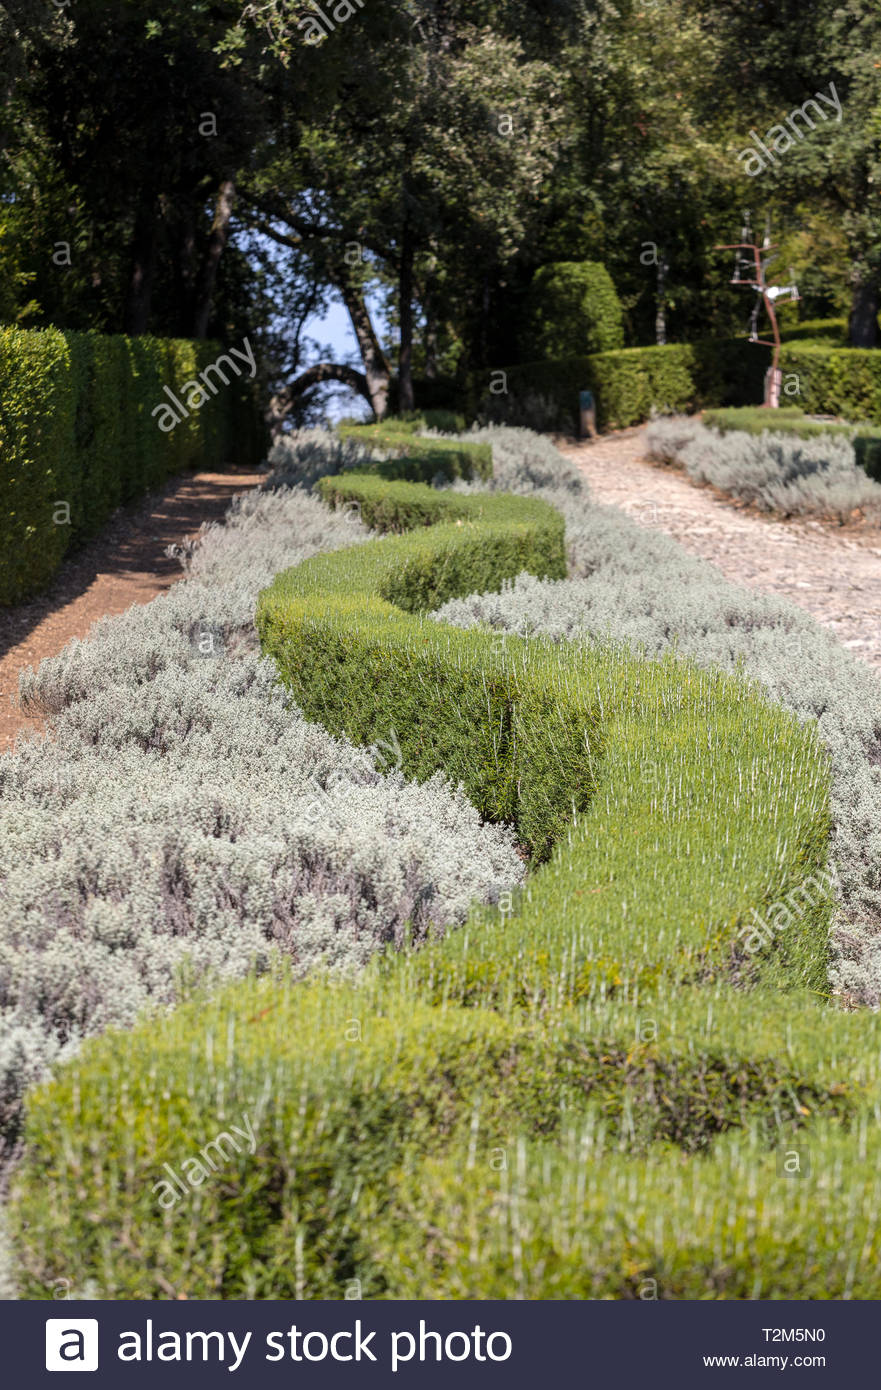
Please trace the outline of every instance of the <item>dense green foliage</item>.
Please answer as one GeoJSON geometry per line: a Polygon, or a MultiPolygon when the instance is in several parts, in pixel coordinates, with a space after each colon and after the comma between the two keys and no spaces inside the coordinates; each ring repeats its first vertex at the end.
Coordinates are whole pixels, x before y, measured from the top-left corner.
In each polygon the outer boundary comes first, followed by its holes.
{"type": "MultiPolygon", "coordinates": [[[[443,493],[436,495],[437,525],[314,558],[280,575],[259,602],[260,636],[304,712],[363,743],[396,729],[405,774],[422,780],[440,768],[461,781],[485,816],[512,819],[539,868],[513,903],[474,912],[463,930],[369,966],[356,983],[264,980],[182,1008],[165,1020],[90,1044],[57,1081],[31,1096],[13,1214],[26,1294],[44,1298],[60,1269],[79,1286],[93,1278],[104,1296],[338,1297],[353,1278],[367,1297],[633,1294],[643,1274],[669,1279],[660,1296],[746,1296],[760,1277],[779,1295],[799,1296],[808,1252],[821,1252],[826,1297],[875,1286],[874,1206],[860,1213],[846,1270],[830,1234],[817,1246],[811,1221],[783,1230],[783,1199],[772,1194],[754,1218],[729,1212],[728,1193],[772,1186],[775,1142],[797,1145],[796,1131],[819,1112],[839,1125],[821,1140],[831,1154],[861,1150],[845,1131],[878,1083],[879,1021],[838,1016],[820,1003],[829,899],[822,879],[828,824],[826,765],[815,736],[743,683],[672,661],[647,663],[603,645],[585,648],[452,629],[423,616],[430,605],[528,570],[551,577],[563,573],[560,517],[538,500],[482,494],[453,522],[443,493]],[[236,1156],[173,1210],[158,1205],[168,1171],[247,1116],[255,1129],[254,1152],[236,1156]],[[774,922],[785,902],[793,911],[756,951],[744,949],[759,914],[774,922]],[[543,1260],[524,1273],[508,1195],[521,1199],[525,1248],[543,1260]],[[613,1247],[628,1180],[633,1221],[623,1254],[613,1247]],[[688,1219],[695,1259],[689,1270],[676,1239],[688,1219]],[[670,1227],[657,1220],[674,1170],[670,1227]],[[771,1249],[761,1277],[750,1263],[771,1249]],[[583,1252],[604,1231],[597,1258],[583,1252]],[[696,1191],[698,1220],[684,1211],[696,1191]],[[717,1136],[744,1130],[724,1147],[717,1136]]],[[[390,524],[430,513],[425,488],[388,484],[390,524]]],[[[330,496],[379,504],[376,478],[350,475],[326,483],[330,496]]],[[[833,1232],[838,1191],[820,1175],[810,1189],[816,1222],[833,1232]]],[[[867,1169],[859,1195],[872,1196],[876,1182],[867,1169]]]]}
{"type": "Polygon", "coordinates": [[[531,396],[546,399],[552,414],[544,426],[572,432],[578,429],[579,391],[589,388],[595,395],[598,424],[602,427],[625,427],[646,420],[653,412],[678,413],[715,405],[739,404],[760,398],[768,354],[743,339],[627,349],[551,362],[534,362],[505,369],[505,394],[476,380],[473,389],[480,411],[490,419],[514,424],[524,423],[531,396]]]}
{"type": "Polygon", "coordinates": [[[217,467],[229,460],[232,439],[238,462],[258,458],[263,436],[257,424],[255,404],[243,384],[234,380],[192,412],[171,430],[163,433],[153,410],[167,401],[162,388],[179,388],[217,358],[217,344],[160,339],[0,329],[0,546],[4,562],[0,577],[0,603],[13,603],[46,585],[69,546],[95,533],[117,506],[159,486],[167,476],[194,466],[217,467]]]}
{"type": "Polygon", "coordinates": [[[541,267],[534,276],[530,290],[529,313],[530,320],[529,333],[531,353],[537,360],[550,360],[601,353],[623,348],[624,340],[621,304],[611,278],[602,264],[586,262],[560,262],[541,267]]]}
{"type": "Polygon", "coordinates": [[[12,323],[233,339],[254,330],[279,413],[303,419],[328,381],[344,381],[368,400],[378,416],[419,404],[457,405],[435,387],[511,363],[589,353],[573,292],[554,307],[561,266],[605,266],[608,303],[619,301],[626,343],[634,345],[728,337],[745,326],[750,298],[728,288],[729,256],[715,248],[736,236],[746,206],[768,214],[781,270],[793,265],[806,323],[784,309],[784,330],[803,339],[808,329],[867,348],[876,342],[881,258],[876,198],[879,16],[861,0],[770,5],[731,0],[539,4],[516,0],[390,0],[322,28],[319,11],[283,0],[251,4],[125,0],[111,29],[99,0],[32,13],[20,0],[0,0],[0,313],[12,323]],[[316,362],[320,347],[308,334],[335,295],[349,311],[362,362],[316,362]],[[763,164],[749,139],[775,127],[782,154],[763,164]],[[788,114],[802,112],[797,138],[785,133],[788,114]]]}

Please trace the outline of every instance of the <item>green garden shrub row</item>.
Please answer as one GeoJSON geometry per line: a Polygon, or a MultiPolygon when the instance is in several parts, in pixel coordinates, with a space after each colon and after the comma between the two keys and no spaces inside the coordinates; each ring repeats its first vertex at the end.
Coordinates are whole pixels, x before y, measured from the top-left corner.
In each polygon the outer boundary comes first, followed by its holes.
{"type": "Polygon", "coordinates": [[[31,1097],[27,1151],[10,1207],[22,1263],[23,1295],[47,1299],[60,1276],[81,1290],[91,1278],[103,1297],[339,1298],[357,1278],[363,1297],[453,1297],[474,1246],[495,1250],[468,1272],[473,1297],[517,1297],[516,1252],[507,1199],[523,1190],[523,1221],[551,1267],[532,1266],[529,1297],[585,1296],[592,1284],[608,1296],[633,1296],[636,1273],[672,1280],[660,1296],[691,1296],[716,1281],[718,1296],[749,1297],[757,1278],[777,1297],[802,1297],[805,1277],[817,1297],[842,1295],[848,1265],[858,1288],[877,1291],[877,1165],[861,1130],[862,1076],[853,1079],[846,1047],[874,1059],[870,1080],[877,1085],[878,1020],[837,1018],[798,995],[805,1027],[790,1027],[801,1014],[762,997],[763,1029],[750,1049],[751,1001],[730,991],[731,1015],[714,1040],[712,1011],[726,1012],[719,994],[705,989],[690,1011],[691,1036],[671,1037],[663,998],[618,1011],[611,1030],[574,1014],[541,1021],[484,1009],[432,1008],[369,971],[360,988],[262,979],[180,1007],[161,1025],[95,1040],[81,1060],[31,1097]],[[774,1137],[814,1162],[808,1195],[777,1173],[774,1137]],[[855,1243],[833,1255],[834,1279],[825,1292],[811,1257],[848,1237],[855,1243]],[[635,1265],[615,1246],[629,1190],[635,1265]],[[689,1276],[676,1248],[683,1229],[702,1256],[689,1276]],[[600,1264],[587,1252],[600,1231],[604,1190],[610,1216],[600,1264]],[[823,1058],[833,1022],[842,1022],[837,1059],[823,1058]],[[655,1020],[658,1039],[641,1043],[639,1031],[655,1020]],[[583,1259],[581,1269],[564,1259],[574,1245],[583,1259]],[[564,1280],[552,1270],[559,1261],[569,1267],[564,1280]]]}
{"type": "Polygon", "coordinates": [[[400,533],[424,526],[436,526],[440,521],[460,522],[513,522],[536,521],[548,530],[548,545],[555,553],[552,569],[565,575],[565,563],[561,560],[563,531],[558,516],[548,512],[546,504],[503,494],[486,493],[468,494],[436,490],[424,484],[393,485],[375,474],[352,470],[340,475],[324,476],[316,482],[316,489],[323,501],[334,507],[346,506],[358,512],[362,521],[371,528],[386,533],[400,533]]]}
{"type": "Polygon", "coordinates": [[[858,425],[820,421],[809,418],[799,407],[782,407],[772,411],[762,407],[744,407],[705,411],[703,417],[703,424],[724,434],[740,431],[755,435],[770,431],[808,439],[832,435],[837,435],[852,439],[856,461],[871,478],[881,482],[881,432],[870,425],[858,425]]]}
{"type": "Polygon", "coordinates": [[[363,1270],[395,1269],[394,1298],[478,1299],[774,1300],[878,1299],[881,1256],[881,1176],[872,1146],[825,1122],[813,1125],[805,1142],[788,1140],[785,1153],[769,1149],[764,1134],[737,1128],[717,1139],[711,1160],[695,1158],[683,1163],[681,1154],[660,1144],[642,1157],[622,1153],[614,1142],[604,1144],[601,1125],[581,1122],[554,1145],[528,1140],[476,1164],[467,1142],[448,1155],[412,1158],[395,1184],[392,1201],[363,1207],[363,1270]]]}
{"type": "Polygon", "coordinates": [[[807,320],[788,325],[784,323],[780,324],[781,339],[785,342],[818,341],[825,342],[827,346],[846,347],[849,341],[849,329],[847,317],[807,320]]]}
{"type": "Polygon", "coordinates": [[[749,406],[707,410],[702,415],[703,424],[724,433],[740,431],[752,434],[760,434],[767,431],[792,435],[803,439],[832,434],[848,436],[853,435],[854,427],[848,424],[821,421],[810,418],[800,406],[782,406],[773,410],[762,406],[749,406]]]}
{"type": "Polygon", "coordinates": [[[430,521],[425,489],[389,482],[384,512],[371,477],[329,480],[329,496],[371,502],[395,526],[411,515],[420,529],[315,557],[278,576],[257,605],[261,640],[303,712],[356,742],[373,743],[394,728],[405,774],[420,781],[441,770],[464,787],[486,818],[511,820],[537,869],[517,899],[474,912],[462,929],[370,965],[359,978],[292,984],[284,972],[182,1007],[163,1021],[89,1043],[56,1081],[31,1095],[11,1210],[25,1296],[46,1297],[59,1276],[109,1297],[342,1297],[353,1280],[366,1297],[428,1296],[469,1286],[476,1297],[577,1296],[571,1289],[632,1297],[636,1275],[668,1278],[673,1296],[743,1296],[753,1249],[771,1246],[775,1295],[796,1297],[816,1252],[834,1251],[832,1229],[857,1241],[848,1264],[834,1253],[825,1297],[876,1284],[874,1207],[833,1227],[841,1192],[828,1176],[813,1187],[811,1219],[785,1231],[781,1195],[767,1177],[773,1142],[795,1143],[821,1117],[838,1167],[853,1155],[861,1198],[874,1193],[863,1129],[881,1071],[881,1021],[838,1015],[823,1004],[829,901],[823,882],[828,824],[826,761],[816,736],[743,683],[672,661],[649,663],[602,645],[589,649],[444,627],[424,614],[447,597],[498,586],[524,569],[553,578],[564,572],[561,516],[538,500],[493,494],[452,520],[442,492],[430,521]],[[511,1198],[522,1204],[526,1247],[540,1262],[523,1271],[511,1198]],[[751,950],[757,922],[779,924],[781,902],[798,910],[751,950]],[[686,1228],[696,1257],[690,1275],[676,1242],[686,1228]],[[747,1199],[762,1190],[770,1200],[754,1220],[747,1199]],[[620,1243],[627,1191],[634,1217],[620,1243]],[[744,1202],[732,1218],[730,1193],[744,1202]]]}
{"type": "Polygon", "coordinates": [[[420,426],[419,420],[391,419],[375,425],[360,425],[341,422],[337,431],[341,437],[362,443],[369,448],[388,451],[394,456],[384,464],[363,465],[381,476],[391,479],[413,479],[428,483],[439,473],[452,482],[455,478],[488,480],[492,475],[492,451],[489,445],[463,442],[435,437],[422,438],[415,432],[420,426]]]}
{"type": "Polygon", "coordinates": [[[621,349],[588,356],[529,363],[505,369],[504,383],[498,371],[489,374],[494,380],[473,383],[476,407],[492,418],[495,407],[503,411],[506,423],[517,423],[516,412],[517,401],[536,394],[554,401],[558,413],[557,427],[571,433],[578,429],[579,391],[589,389],[595,395],[598,425],[603,428],[626,427],[646,420],[652,412],[683,413],[709,406],[746,404],[762,398],[763,379],[770,357],[765,349],[743,340],[708,340],[693,343],[621,349]]]}
{"type": "Polygon", "coordinates": [[[867,421],[881,426],[881,352],[874,350],[833,347],[821,342],[784,343],[779,364],[784,373],[797,375],[799,379],[799,404],[808,412],[834,415],[856,422],[867,421]]]}
{"type": "Polygon", "coordinates": [[[234,455],[241,463],[256,459],[261,442],[253,404],[236,376],[168,432],[162,432],[153,409],[168,402],[163,387],[176,391],[219,357],[217,344],[172,340],[0,328],[0,603],[12,604],[46,586],[70,545],[97,533],[116,507],[160,485],[170,475],[196,465],[217,468],[234,455]]]}

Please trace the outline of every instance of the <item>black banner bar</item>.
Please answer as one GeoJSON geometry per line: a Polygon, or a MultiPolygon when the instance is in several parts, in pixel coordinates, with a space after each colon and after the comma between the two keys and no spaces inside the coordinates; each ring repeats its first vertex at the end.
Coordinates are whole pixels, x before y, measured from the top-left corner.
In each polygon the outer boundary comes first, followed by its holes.
{"type": "Polygon", "coordinates": [[[804,1383],[860,1383],[877,1363],[878,1304],[830,1302],[460,1302],[81,1302],[0,1303],[1,1383],[19,1387],[58,1385],[57,1375],[72,1371],[91,1377],[86,1384],[122,1390],[153,1386],[166,1390],[243,1385],[253,1388],[305,1385],[315,1387],[453,1386],[540,1390],[551,1381],[614,1387],[675,1383],[677,1390],[726,1382],[754,1384],[753,1376],[784,1375],[783,1384],[804,1383]]]}

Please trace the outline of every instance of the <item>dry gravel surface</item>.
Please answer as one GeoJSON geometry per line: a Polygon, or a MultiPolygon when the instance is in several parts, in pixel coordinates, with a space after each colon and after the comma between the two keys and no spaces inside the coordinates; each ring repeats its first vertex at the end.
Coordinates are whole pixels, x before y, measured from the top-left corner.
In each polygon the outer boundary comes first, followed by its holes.
{"type": "Polygon", "coordinates": [[[606,435],[593,442],[555,441],[562,452],[578,462],[598,503],[619,507],[638,524],[667,533],[688,551],[714,564],[728,579],[763,592],[784,596],[831,630],[845,647],[877,668],[881,668],[881,529],[869,526],[840,526],[814,521],[776,521],[748,509],[711,489],[693,484],[682,471],[649,463],[645,458],[642,429],[606,435]]]}

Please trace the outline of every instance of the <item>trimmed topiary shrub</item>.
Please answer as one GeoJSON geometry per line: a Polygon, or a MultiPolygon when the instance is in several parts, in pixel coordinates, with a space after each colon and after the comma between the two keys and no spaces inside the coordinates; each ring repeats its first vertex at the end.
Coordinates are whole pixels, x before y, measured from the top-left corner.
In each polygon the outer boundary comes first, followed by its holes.
{"type": "Polygon", "coordinates": [[[346,504],[367,526],[382,532],[402,532],[423,526],[433,526],[442,521],[522,521],[536,517],[547,526],[556,527],[559,538],[556,567],[565,573],[562,545],[562,529],[541,503],[535,504],[503,494],[465,494],[452,491],[439,491],[422,484],[394,485],[375,474],[352,471],[338,476],[325,476],[318,481],[316,489],[323,500],[335,507],[346,504]]]}
{"type": "Polygon", "coordinates": [[[738,408],[715,409],[703,411],[702,424],[721,433],[743,432],[755,435],[764,433],[785,434],[804,439],[820,436],[853,435],[854,427],[848,424],[815,420],[805,414],[804,410],[795,406],[782,406],[773,410],[762,406],[747,406],[738,408]]]}
{"type": "Polygon", "coordinates": [[[533,277],[528,299],[529,335],[529,354],[540,360],[558,359],[615,350],[624,346],[622,308],[612,278],[601,263],[586,262],[559,262],[541,267],[533,277]]]}
{"type": "Polygon", "coordinates": [[[74,522],[82,515],[77,464],[77,385],[85,381],[85,365],[74,375],[70,368],[70,351],[63,335],[53,328],[32,333],[0,327],[0,495],[4,500],[0,513],[0,603],[9,604],[45,586],[57,568],[69,544],[74,522]]]}

